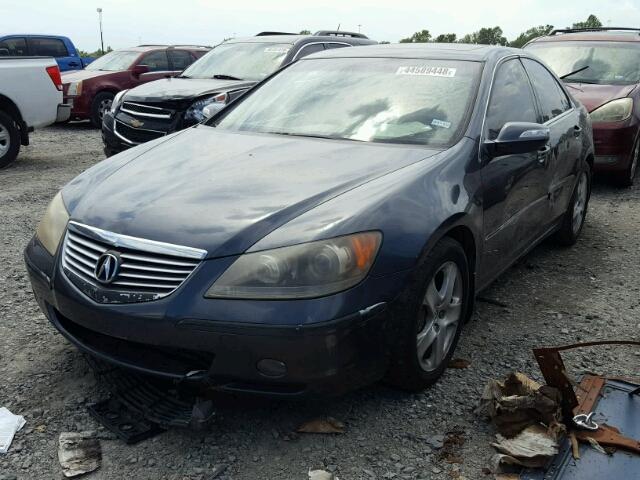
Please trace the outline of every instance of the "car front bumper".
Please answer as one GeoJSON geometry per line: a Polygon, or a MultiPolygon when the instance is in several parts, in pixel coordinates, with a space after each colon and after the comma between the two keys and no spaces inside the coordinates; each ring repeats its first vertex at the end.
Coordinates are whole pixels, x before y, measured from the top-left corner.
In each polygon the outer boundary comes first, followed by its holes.
{"type": "Polygon", "coordinates": [[[608,173],[616,173],[626,171],[629,167],[632,160],[633,147],[638,138],[640,130],[640,123],[632,119],[631,121],[624,122],[621,126],[619,122],[599,123],[593,123],[593,133],[595,152],[594,170],[597,172],[608,173]]]}
{"type": "Polygon", "coordinates": [[[104,152],[107,157],[114,155],[134,146],[136,146],[119,138],[114,131],[114,124],[115,120],[113,115],[110,111],[104,114],[102,126],[102,138],[104,146],[104,152]]]}
{"type": "MultiPolygon", "coordinates": [[[[187,381],[224,391],[241,392],[275,396],[338,395],[376,381],[383,377],[387,369],[389,347],[393,341],[388,303],[383,301],[332,319],[311,323],[278,325],[211,320],[178,311],[179,299],[173,298],[179,291],[166,298],[145,303],[108,305],[96,303],[77,289],[56,266],[56,259],[47,253],[35,236],[25,250],[25,260],[35,296],[40,307],[52,324],[72,343],[82,351],[112,364],[139,372],[175,381],[187,381]]],[[[341,303],[340,294],[336,294],[335,302],[341,303]]],[[[217,301],[203,298],[202,302],[217,301]]]]}

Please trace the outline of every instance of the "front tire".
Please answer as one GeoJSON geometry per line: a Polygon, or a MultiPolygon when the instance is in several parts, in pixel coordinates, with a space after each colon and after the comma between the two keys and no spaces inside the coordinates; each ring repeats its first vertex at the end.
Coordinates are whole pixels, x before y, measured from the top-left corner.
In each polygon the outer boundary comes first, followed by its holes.
{"type": "Polygon", "coordinates": [[[101,128],[104,114],[110,110],[115,95],[110,92],[99,92],[94,98],[92,102],[91,109],[91,114],[90,121],[93,126],[97,128],[101,128]]]}
{"type": "Polygon", "coordinates": [[[471,303],[470,278],[467,257],[461,245],[451,238],[445,237],[437,243],[417,268],[413,282],[400,297],[397,310],[394,315],[394,322],[398,322],[400,329],[397,333],[398,340],[392,351],[391,366],[386,378],[389,383],[402,389],[410,391],[419,391],[436,382],[446,368],[454,352],[471,303]]]}
{"type": "Polygon", "coordinates": [[[627,169],[622,173],[619,176],[616,180],[617,185],[621,187],[630,187],[634,185],[634,184],[638,169],[638,166],[640,162],[640,134],[639,137],[636,141],[633,150],[630,163],[627,169]]]}
{"type": "Polygon", "coordinates": [[[561,245],[566,246],[571,246],[575,244],[583,228],[588,208],[588,204],[591,192],[591,171],[588,164],[583,161],[578,174],[578,179],[567,210],[563,218],[561,226],[555,237],[557,242],[561,245]]]}
{"type": "Polygon", "coordinates": [[[4,112],[0,110],[0,168],[4,168],[13,162],[17,158],[20,148],[21,142],[20,135],[20,131],[18,126],[13,118],[4,112]]]}

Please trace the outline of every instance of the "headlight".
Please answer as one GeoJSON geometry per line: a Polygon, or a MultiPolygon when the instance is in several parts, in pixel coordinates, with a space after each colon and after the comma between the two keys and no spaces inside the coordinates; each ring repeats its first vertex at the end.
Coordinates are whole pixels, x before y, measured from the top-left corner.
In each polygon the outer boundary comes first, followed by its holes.
{"type": "Polygon", "coordinates": [[[241,256],[217,279],[204,296],[211,298],[275,299],[294,299],[318,297],[333,294],[347,289],[362,281],[369,271],[375,259],[383,237],[380,232],[365,232],[355,234],[265,251],[245,254],[241,256]]]}
{"type": "Polygon", "coordinates": [[[55,255],[59,244],[67,225],[69,219],[69,215],[63,201],[61,192],[59,192],[50,203],[36,230],[36,235],[45,248],[51,255],[55,255]]]}
{"type": "Polygon", "coordinates": [[[196,101],[186,110],[185,116],[185,120],[197,123],[203,121],[206,117],[202,110],[208,105],[217,103],[223,105],[227,103],[228,99],[228,95],[226,93],[222,93],[212,96],[203,98],[196,101]]]}
{"type": "Polygon", "coordinates": [[[593,122],[608,122],[623,121],[630,117],[633,107],[633,100],[630,98],[623,98],[615,100],[609,102],[591,112],[590,115],[593,122]]]}
{"type": "Polygon", "coordinates": [[[115,114],[117,109],[119,108],[123,101],[124,95],[129,91],[127,90],[122,90],[116,94],[112,102],[111,107],[111,114],[115,114]]]}
{"type": "Polygon", "coordinates": [[[70,83],[67,91],[67,95],[72,96],[77,96],[81,94],[82,88],[82,81],[78,81],[76,82],[72,82],[70,83]]]}

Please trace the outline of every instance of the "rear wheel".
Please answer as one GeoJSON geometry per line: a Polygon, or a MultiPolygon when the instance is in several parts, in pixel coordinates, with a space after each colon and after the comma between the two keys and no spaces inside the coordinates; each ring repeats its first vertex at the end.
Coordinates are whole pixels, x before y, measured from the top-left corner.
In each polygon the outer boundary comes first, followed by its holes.
{"type": "Polygon", "coordinates": [[[21,143],[20,138],[20,131],[16,123],[13,118],[4,112],[0,110],[0,168],[6,167],[16,159],[19,152],[21,143]]]}
{"type": "Polygon", "coordinates": [[[630,163],[627,169],[616,179],[619,186],[624,187],[628,187],[633,186],[638,169],[638,165],[640,161],[640,135],[634,146],[632,154],[630,163]]]}
{"type": "Polygon", "coordinates": [[[569,246],[575,244],[583,227],[586,216],[591,190],[591,172],[587,163],[583,161],[582,166],[578,174],[576,185],[567,210],[564,216],[560,229],[556,235],[556,241],[562,245],[569,246]]]}
{"type": "Polygon", "coordinates": [[[387,376],[388,382],[403,389],[413,391],[421,390],[434,383],[443,373],[454,352],[470,303],[470,286],[468,262],[462,246],[456,241],[450,238],[443,238],[430,252],[417,270],[417,276],[413,283],[400,298],[397,319],[402,330],[398,334],[399,340],[392,353],[391,366],[387,376]]]}
{"type": "Polygon", "coordinates": [[[101,128],[104,115],[106,113],[110,110],[114,98],[114,94],[109,92],[99,92],[94,98],[92,102],[91,111],[91,115],[90,119],[91,123],[94,127],[101,128]]]}

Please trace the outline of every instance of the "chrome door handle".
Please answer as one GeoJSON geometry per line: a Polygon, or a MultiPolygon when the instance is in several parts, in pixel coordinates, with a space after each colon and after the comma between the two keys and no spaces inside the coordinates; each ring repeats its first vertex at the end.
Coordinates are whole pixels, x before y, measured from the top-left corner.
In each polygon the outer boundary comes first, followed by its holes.
{"type": "Polygon", "coordinates": [[[551,148],[548,144],[537,151],[537,158],[539,163],[541,164],[545,164],[551,151],[551,148]]]}

